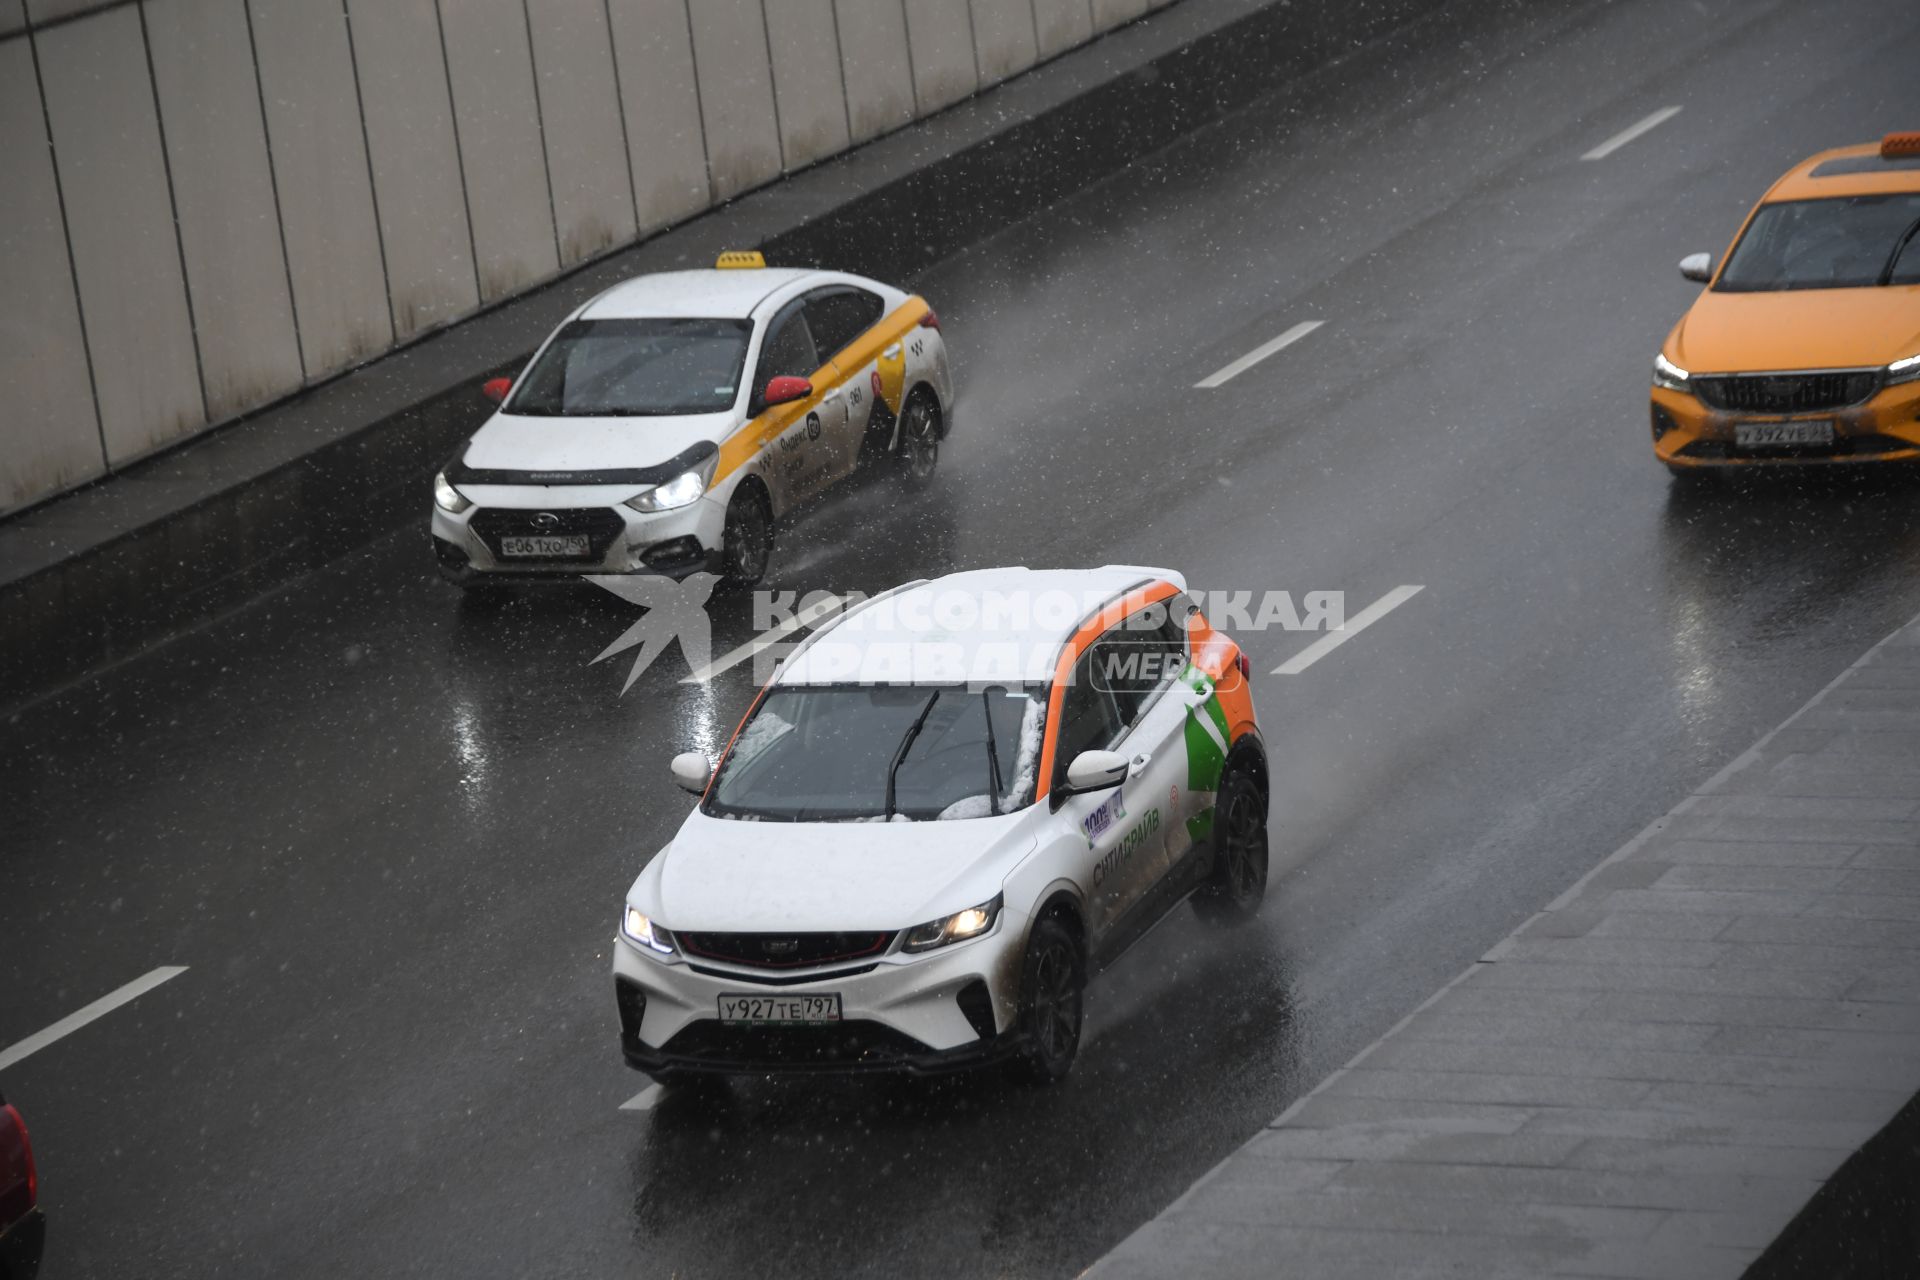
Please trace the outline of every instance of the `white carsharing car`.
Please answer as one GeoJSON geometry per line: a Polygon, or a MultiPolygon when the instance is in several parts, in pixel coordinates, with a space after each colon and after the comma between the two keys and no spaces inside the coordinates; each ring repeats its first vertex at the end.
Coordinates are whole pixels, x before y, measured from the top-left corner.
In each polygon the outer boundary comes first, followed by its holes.
{"type": "Polygon", "coordinates": [[[1174,572],[1111,565],[1080,571],[986,570],[910,584],[874,598],[816,630],[789,655],[756,699],[718,763],[694,752],[673,759],[674,778],[703,799],[628,890],[613,965],[623,1051],[628,1064],[663,1080],[687,1073],[950,1071],[1008,1059],[1041,1082],[1066,1074],[1079,1046],[1083,984],[1189,897],[1207,920],[1243,920],[1257,909],[1266,887],[1268,763],[1238,646],[1203,618],[1174,572]]]}
{"type": "Polygon", "coordinates": [[[665,574],[680,578],[705,569],[746,585],[760,580],[771,554],[777,522],[826,495],[863,467],[890,466],[908,487],[929,483],[951,422],[954,388],[938,318],[924,299],[864,277],[830,271],[766,268],[758,253],[728,253],[715,268],[645,275],[614,286],[585,304],[555,330],[516,379],[496,378],[482,388],[500,407],[435,477],[431,532],[442,576],[467,587],[513,579],[588,574],[665,574]]]}

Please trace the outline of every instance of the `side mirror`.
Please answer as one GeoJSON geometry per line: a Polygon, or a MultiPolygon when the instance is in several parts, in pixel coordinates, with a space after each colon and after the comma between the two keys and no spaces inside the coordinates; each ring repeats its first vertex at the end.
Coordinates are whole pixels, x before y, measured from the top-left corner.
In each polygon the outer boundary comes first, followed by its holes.
{"type": "Polygon", "coordinates": [[[681,788],[699,796],[705,792],[713,770],[713,762],[701,752],[684,752],[673,757],[669,767],[674,780],[681,788]]]}
{"type": "Polygon", "coordinates": [[[763,403],[769,407],[807,398],[813,394],[813,387],[807,378],[783,375],[769,379],[762,396],[763,403]]]}
{"type": "Polygon", "coordinates": [[[1070,793],[1078,794],[1102,791],[1118,786],[1126,780],[1130,769],[1129,757],[1116,752],[1101,750],[1088,750],[1080,754],[1070,763],[1067,773],[1067,783],[1070,793]]]}
{"type": "Polygon", "coordinates": [[[499,377],[488,380],[482,384],[481,391],[484,398],[497,405],[503,403],[512,389],[513,379],[506,377],[499,377]]]}
{"type": "Polygon", "coordinates": [[[1683,278],[1700,283],[1707,283],[1711,278],[1714,264],[1712,255],[1702,252],[1687,255],[1680,260],[1678,267],[1683,278]]]}

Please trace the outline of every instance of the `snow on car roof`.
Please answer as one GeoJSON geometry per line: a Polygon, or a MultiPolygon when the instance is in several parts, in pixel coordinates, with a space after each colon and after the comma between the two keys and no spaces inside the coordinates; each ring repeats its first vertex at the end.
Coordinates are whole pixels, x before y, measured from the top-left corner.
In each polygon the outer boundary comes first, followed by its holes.
{"type": "Polygon", "coordinates": [[[741,270],[702,269],[648,274],[625,281],[601,294],[581,314],[581,319],[684,318],[749,318],[757,306],[774,291],[818,273],[790,267],[741,270]]]}
{"type": "Polygon", "coordinates": [[[1060,650],[1090,614],[1144,581],[1167,580],[1185,589],[1182,576],[1164,569],[1111,565],[1095,569],[1037,570],[1020,567],[963,572],[921,583],[878,598],[819,630],[786,664],[775,679],[778,684],[934,684],[1045,683],[1051,681],[1060,650]]]}

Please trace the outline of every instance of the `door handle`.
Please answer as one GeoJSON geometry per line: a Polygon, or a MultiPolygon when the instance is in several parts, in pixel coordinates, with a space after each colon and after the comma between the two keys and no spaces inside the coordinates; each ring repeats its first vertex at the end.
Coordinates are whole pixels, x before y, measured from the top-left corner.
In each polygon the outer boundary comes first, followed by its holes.
{"type": "Polygon", "coordinates": [[[1141,753],[1134,756],[1130,764],[1129,778],[1138,776],[1150,765],[1152,758],[1152,753],[1141,753]]]}

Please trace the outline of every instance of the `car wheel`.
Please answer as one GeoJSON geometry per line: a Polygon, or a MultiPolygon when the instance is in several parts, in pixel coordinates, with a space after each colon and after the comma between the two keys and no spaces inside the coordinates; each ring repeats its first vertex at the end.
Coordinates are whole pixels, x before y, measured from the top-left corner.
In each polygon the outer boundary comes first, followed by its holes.
{"type": "Polygon", "coordinates": [[[1243,763],[1229,762],[1216,796],[1213,838],[1215,844],[1214,863],[1210,878],[1193,897],[1197,912],[1209,920],[1228,924],[1253,918],[1263,899],[1268,874],[1267,791],[1257,774],[1243,763]]]}
{"type": "Polygon", "coordinates": [[[772,523],[764,500],[751,488],[743,487],[730,501],[722,537],[723,576],[729,586],[750,588],[763,578],[771,556],[773,543],[772,523]]]}
{"type": "Polygon", "coordinates": [[[1022,1006],[1027,1042],[1017,1063],[1018,1073],[1030,1083],[1049,1084],[1062,1078],[1069,1072],[1077,1052],[1083,1017],[1084,967],[1078,944],[1072,934],[1056,919],[1041,919],[1032,927],[1022,965],[1022,1006]]]}
{"type": "Polygon", "coordinates": [[[901,413],[897,451],[901,473],[907,485],[916,488],[924,486],[931,481],[938,464],[941,432],[941,412],[935,399],[924,391],[918,391],[908,401],[901,413]]]}

